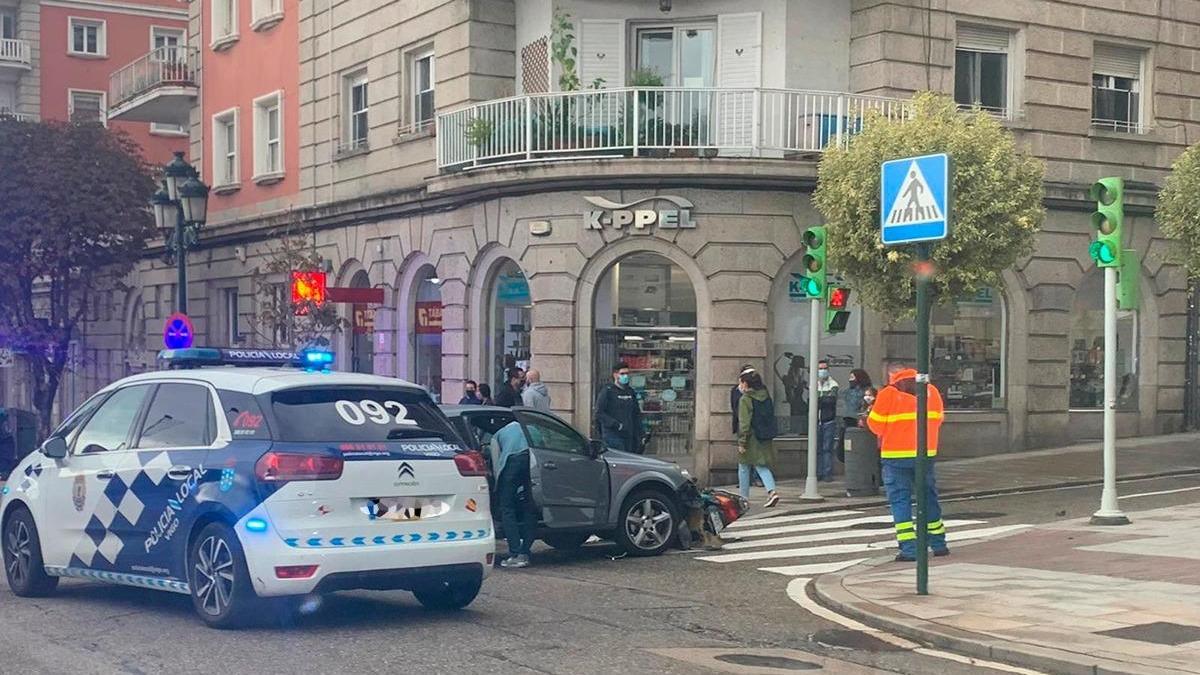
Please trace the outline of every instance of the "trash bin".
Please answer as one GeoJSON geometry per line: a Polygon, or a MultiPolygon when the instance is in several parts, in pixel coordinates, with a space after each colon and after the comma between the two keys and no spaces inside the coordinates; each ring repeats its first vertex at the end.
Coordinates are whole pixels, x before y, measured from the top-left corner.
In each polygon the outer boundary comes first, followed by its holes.
{"type": "Polygon", "coordinates": [[[844,455],[845,483],[847,496],[856,497],[878,495],[881,482],[879,453],[876,437],[867,429],[856,427],[850,427],[845,430],[844,455]]]}

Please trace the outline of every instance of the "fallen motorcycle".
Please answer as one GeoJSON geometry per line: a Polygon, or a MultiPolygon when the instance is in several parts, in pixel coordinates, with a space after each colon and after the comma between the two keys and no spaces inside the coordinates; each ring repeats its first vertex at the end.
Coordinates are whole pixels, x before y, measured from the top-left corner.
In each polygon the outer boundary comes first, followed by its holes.
{"type": "Polygon", "coordinates": [[[681,548],[690,549],[695,541],[708,550],[719,550],[723,543],[719,535],[726,528],[749,510],[749,501],[737,494],[725,490],[713,488],[700,489],[693,481],[686,503],[688,510],[685,528],[679,528],[681,548]]]}

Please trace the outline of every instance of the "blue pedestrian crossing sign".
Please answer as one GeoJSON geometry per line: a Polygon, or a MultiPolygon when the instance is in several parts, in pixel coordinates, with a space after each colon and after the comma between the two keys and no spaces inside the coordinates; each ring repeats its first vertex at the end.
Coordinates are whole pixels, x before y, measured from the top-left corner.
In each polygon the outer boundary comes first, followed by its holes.
{"type": "Polygon", "coordinates": [[[881,164],[881,238],[884,245],[898,245],[943,239],[948,236],[951,205],[950,160],[947,154],[942,153],[887,161],[881,164]]]}

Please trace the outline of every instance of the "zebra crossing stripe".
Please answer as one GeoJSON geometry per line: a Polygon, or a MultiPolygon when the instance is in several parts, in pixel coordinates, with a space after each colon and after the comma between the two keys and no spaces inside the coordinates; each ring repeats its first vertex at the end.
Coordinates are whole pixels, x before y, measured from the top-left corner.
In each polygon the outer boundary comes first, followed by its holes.
{"type": "MultiPolygon", "coordinates": [[[[793,548],[698,557],[695,559],[709,562],[726,563],[757,560],[797,558],[806,558],[867,552],[884,549],[894,544],[890,540],[876,542],[844,544],[799,548],[793,548]]],[[[1031,527],[1027,523],[948,533],[947,540],[951,543],[959,542],[1012,532],[1031,527]]]]}
{"type": "MultiPolygon", "coordinates": [[[[723,549],[739,549],[783,545],[789,545],[823,541],[836,541],[842,539],[857,539],[879,537],[884,541],[891,541],[894,537],[878,530],[851,530],[845,531],[825,532],[803,535],[742,541],[724,544],[723,549]]],[[[949,528],[985,524],[987,521],[971,520],[945,520],[944,525],[949,528]]]]}
{"type": "Polygon", "coordinates": [[[753,519],[740,519],[728,525],[726,529],[750,527],[759,527],[784,523],[814,520],[819,520],[823,518],[841,517],[855,515],[861,515],[862,511],[848,510],[835,511],[777,516],[753,519]]]}
{"type": "Polygon", "coordinates": [[[845,528],[854,525],[882,523],[890,523],[894,521],[891,515],[881,515],[877,516],[866,516],[836,520],[790,525],[785,525],[745,531],[738,531],[730,535],[740,538],[825,530],[845,528]]]}
{"type": "Polygon", "coordinates": [[[771,567],[757,568],[761,571],[774,573],[789,576],[811,576],[833,573],[864,562],[867,558],[859,558],[855,559],[833,562],[777,567],[771,567]]]}

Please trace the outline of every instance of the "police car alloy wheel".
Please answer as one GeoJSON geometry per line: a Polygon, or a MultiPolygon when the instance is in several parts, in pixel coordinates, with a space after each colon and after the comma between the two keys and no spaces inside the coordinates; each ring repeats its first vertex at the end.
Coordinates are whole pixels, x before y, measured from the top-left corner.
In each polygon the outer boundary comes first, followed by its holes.
{"type": "Polygon", "coordinates": [[[18,508],[10,515],[5,524],[3,535],[3,560],[9,586],[14,594],[21,597],[37,597],[51,594],[57,588],[58,578],[49,576],[45,572],[38,533],[31,514],[24,508],[18,508]]]}
{"type": "Polygon", "coordinates": [[[676,520],[670,499],[660,492],[651,490],[641,490],[631,495],[623,502],[618,522],[617,539],[630,556],[652,556],[661,554],[670,544],[675,537],[676,520]]]}
{"type": "Polygon", "coordinates": [[[456,610],[464,608],[473,602],[481,589],[482,581],[481,577],[466,579],[445,580],[429,587],[414,589],[413,594],[422,605],[429,609],[436,610],[456,610]]]}
{"type": "Polygon", "coordinates": [[[256,599],[245,564],[242,549],[231,528],[221,523],[213,523],[206,526],[193,541],[188,559],[190,588],[194,607],[203,620],[210,625],[220,628],[233,627],[240,624],[252,613],[250,606],[256,599]]]}

